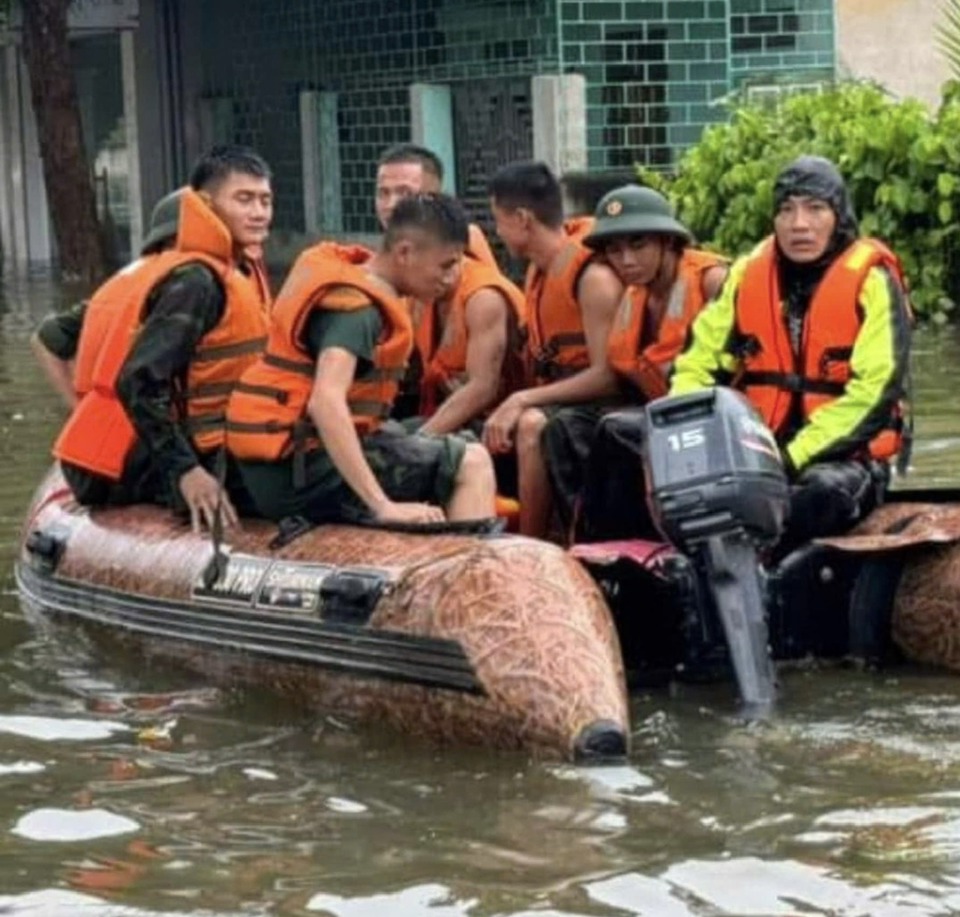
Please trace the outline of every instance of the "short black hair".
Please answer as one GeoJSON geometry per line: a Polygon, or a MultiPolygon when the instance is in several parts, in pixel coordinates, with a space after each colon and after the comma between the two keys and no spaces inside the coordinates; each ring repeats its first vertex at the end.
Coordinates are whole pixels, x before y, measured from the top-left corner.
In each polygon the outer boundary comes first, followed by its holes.
{"type": "Polygon", "coordinates": [[[215,145],[200,157],[194,165],[190,178],[190,186],[195,190],[206,190],[220,183],[232,173],[239,173],[260,178],[272,179],[272,173],[268,164],[256,151],[249,147],[231,144],[215,145]]]}
{"type": "Polygon", "coordinates": [[[469,236],[469,219],[460,202],[447,194],[418,194],[405,197],[397,203],[386,226],[383,242],[384,251],[388,251],[410,230],[418,230],[430,236],[440,244],[467,245],[469,236]]]}
{"type": "Polygon", "coordinates": [[[557,229],[563,226],[563,198],[560,183],[545,163],[531,160],[514,162],[501,167],[488,182],[488,193],[498,206],[505,209],[514,210],[522,207],[531,211],[539,222],[553,229],[557,229]]]}
{"type": "Polygon", "coordinates": [[[411,163],[420,164],[425,171],[431,173],[442,183],[444,176],[444,169],[442,161],[436,153],[423,146],[411,143],[401,143],[390,146],[382,152],[377,164],[378,167],[390,164],[411,163]]]}

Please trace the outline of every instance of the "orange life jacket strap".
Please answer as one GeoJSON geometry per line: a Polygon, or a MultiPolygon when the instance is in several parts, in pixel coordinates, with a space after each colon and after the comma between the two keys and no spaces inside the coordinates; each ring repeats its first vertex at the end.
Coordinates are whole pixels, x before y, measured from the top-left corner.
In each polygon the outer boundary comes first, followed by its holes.
{"type": "Polygon", "coordinates": [[[584,345],[586,344],[586,337],[584,333],[580,332],[570,332],[557,334],[551,337],[545,345],[544,349],[553,349],[565,347],[584,345]]]}
{"type": "Polygon", "coordinates": [[[304,362],[288,359],[268,352],[263,355],[262,359],[265,364],[272,367],[312,378],[315,373],[315,365],[311,362],[304,362]]]}
{"type": "Polygon", "coordinates": [[[195,415],[184,419],[181,422],[185,429],[193,436],[203,432],[214,430],[223,430],[226,425],[226,416],[224,412],[220,411],[215,413],[195,415]]]}
{"type": "Polygon", "coordinates": [[[282,389],[271,386],[247,383],[241,380],[234,387],[234,391],[242,393],[255,395],[272,399],[276,401],[280,404],[286,404],[289,399],[289,393],[282,389]]]}
{"type": "Polygon", "coordinates": [[[383,402],[371,400],[348,400],[348,405],[353,415],[368,418],[384,419],[389,416],[391,406],[383,402]]]}
{"type": "Polygon", "coordinates": [[[229,395],[236,387],[234,383],[230,382],[212,382],[200,384],[185,391],[182,396],[185,400],[199,399],[210,397],[229,395]]]}
{"type": "Polygon", "coordinates": [[[231,344],[206,348],[196,351],[191,362],[205,362],[222,360],[240,356],[253,355],[259,355],[268,341],[266,337],[258,338],[231,344]]]}
{"type": "Polygon", "coordinates": [[[738,383],[746,387],[755,386],[772,386],[788,392],[796,393],[817,394],[838,397],[844,393],[846,387],[844,383],[826,380],[807,378],[795,373],[783,373],[775,371],[755,371],[747,370],[738,376],[738,383]]]}
{"type": "Polygon", "coordinates": [[[257,422],[246,422],[227,419],[224,425],[227,431],[241,433],[253,433],[276,434],[289,432],[294,429],[294,425],[273,420],[269,420],[257,422]]]}

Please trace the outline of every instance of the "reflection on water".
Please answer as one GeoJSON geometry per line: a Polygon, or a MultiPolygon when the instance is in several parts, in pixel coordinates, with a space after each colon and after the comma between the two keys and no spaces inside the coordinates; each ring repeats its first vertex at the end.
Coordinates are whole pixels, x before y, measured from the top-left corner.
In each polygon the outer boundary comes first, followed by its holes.
{"type": "MultiPolygon", "coordinates": [[[[36,281],[6,288],[0,303],[0,647],[0,907],[0,912],[21,915],[196,915],[319,914],[353,917],[372,915],[606,915],[865,915],[893,917],[958,913],[960,902],[960,682],[930,673],[888,672],[876,676],[816,667],[789,674],[781,713],[773,723],[746,728],[729,717],[728,694],[704,687],[636,696],[633,703],[635,753],[627,766],[581,770],[476,750],[438,751],[395,736],[353,730],[334,720],[305,721],[260,695],[227,695],[173,672],[141,671],[140,659],[103,659],[74,632],[33,629],[21,617],[9,572],[21,514],[63,413],[33,365],[26,340],[37,319],[62,293],[36,281]]],[[[918,442],[913,479],[923,484],[957,484],[960,425],[952,394],[960,389],[960,345],[952,333],[919,337],[916,364],[918,442]]]]}

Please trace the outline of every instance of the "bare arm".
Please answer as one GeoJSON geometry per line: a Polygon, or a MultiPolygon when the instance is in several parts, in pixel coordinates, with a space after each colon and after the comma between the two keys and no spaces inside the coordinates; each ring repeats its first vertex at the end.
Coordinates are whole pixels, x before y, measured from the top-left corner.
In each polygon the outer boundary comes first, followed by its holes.
{"type": "Polygon", "coordinates": [[[525,408],[547,404],[582,402],[613,394],[616,390],[614,374],[607,361],[607,343],[612,324],[623,293],[623,285],[612,269],[607,264],[591,263],[584,271],[578,283],[577,297],[580,304],[590,362],[588,367],[569,377],[547,385],[531,388],[518,393],[525,408]]]}
{"type": "Polygon", "coordinates": [[[576,374],[549,384],[525,389],[510,396],[494,411],[484,426],[483,442],[492,453],[504,452],[512,447],[514,430],[524,410],[542,405],[584,402],[610,395],[616,391],[615,375],[607,360],[607,340],[623,291],[623,285],[609,266],[601,263],[592,263],[584,271],[578,283],[577,297],[580,304],[590,365],[576,374]]]}
{"type": "Polygon", "coordinates": [[[494,288],[484,288],[476,292],[465,304],[465,318],[467,337],[466,369],[467,381],[447,398],[432,417],[421,427],[421,432],[437,434],[449,433],[460,429],[479,415],[494,402],[499,392],[502,368],[507,345],[509,307],[502,294],[494,288]]]}
{"type": "Polygon", "coordinates": [[[308,412],[322,439],[329,456],[345,481],[378,520],[385,521],[441,521],[445,518],[442,509],[428,504],[414,503],[395,503],[388,498],[372,470],[364,454],[347,402],[348,391],[353,381],[357,363],[356,355],[340,347],[330,347],[322,350],[318,357],[313,386],[308,404],[308,412]]]}
{"type": "Polygon", "coordinates": [[[76,406],[77,400],[73,382],[73,364],[71,360],[65,360],[58,357],[45,347],[38,334],[34,333],[29,340],[35,357],[44,375],[51,386],[60,396],[70,410],[76,406]]]}

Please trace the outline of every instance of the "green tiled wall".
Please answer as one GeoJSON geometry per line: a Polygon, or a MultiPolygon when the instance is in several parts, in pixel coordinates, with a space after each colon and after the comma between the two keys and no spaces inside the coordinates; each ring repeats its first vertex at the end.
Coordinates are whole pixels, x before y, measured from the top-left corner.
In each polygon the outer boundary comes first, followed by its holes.
{"type": "Polygon", "coordinates": [[[590,168],[612,168],[639,162],[654,166],[667,166],[679,149],[697,141],[704,124],[723,117],[723,111],[710,104],[725,94],[730,86],[727,0],[623,0],[619,3],[600,0],[561,3],[562,62],[565,70],[584,72],[588,87],[588,159],[590,168]]]}
{"type": "Polygon", "coordinates": [[[260,148],[276,172],[278,226],[303,227],[298,95],[305,88],[338,93],[344,229],[356,232],[374,231],[372,197],[376,158],[384,146],[410,138],[409,83],[421,81],[449,84],[461,102],[459,124],[468,108],[479,110],[475,126],[483,125],[484,80],[511,86],[500,98],[520,114],[504,121],[508,142],[483,164],[492,169],[506,152],[530,148],[528,81],[535,73],[578,72],[587,80],[588,164],[591,169],[619,168],[642,162],[659,168],[671,165],[681,150],[697,141],[705,125],[726,117],[718,100],[745,81],[765,83],[783,80],[811,82],[835,71],[833,0],[403,0],[208,0],[196,6],[203,43],[203,94],[227,101],[233,138],[260,148]]]}
{"type": "Polygon", "coordinates": [[[344,229],[349,232],[374,232],[373,191],[376,158],[386,145],[410,139],[409,83],[421,81],[464,85],[484,79],[557,71],[556,0],[404,0],[205,0],[202,6],[204,94],[233,100],[233,141],[248,143],[261,150],[276,171],[276,225],[293,228],[303,227],[302,180],[298,104],[299,92],[307,88],[338,92],[344,229]]]}
{"type": "Polygon", "coordinates": [[[697,142],[704,126],[727,116],[716,102],[743,82],[809,82],[832,76],[835,67],[833,0],[567,0],[560,4],[561,62],[565,71],[583,72],[588,82],[588,158],[591,169],[618,167],[638,162],[657,167],[670,165],[682,149],[697,142]]]}
{"type": "Polygon", "coordinates": [[[832,77],[835,71],[835,25],[834,0],[730,0],[731,68],[734,86],[742,83],[807,82],[832,77]]]}

